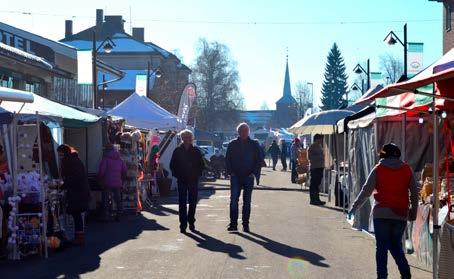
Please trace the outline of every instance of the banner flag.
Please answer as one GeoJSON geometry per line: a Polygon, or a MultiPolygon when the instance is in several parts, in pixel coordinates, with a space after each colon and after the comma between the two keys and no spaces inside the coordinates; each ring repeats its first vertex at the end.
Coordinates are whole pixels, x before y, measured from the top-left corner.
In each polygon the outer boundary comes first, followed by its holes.
{"type": "Polygon", "coordinates": [[[77,53],[77,72],[78,84],[81,84],[90,85],[93,83],[92,78],[93,80],[92,73],[92,53],[91,49],[86,49],[88,50],[78,50],[77,53]]]}
{"type": "Polygon", "coordinates": [[[410,78],[414,76],[423,70],[423,50],[424,44],[422,43],[409,42],[408,44],[407,59],[407,70],[408,78],[410,78]]]}
{"type": "Polygon", "coordinates": [[[181,97],[177,116],[180,118],[183,125],[186,126],[188,120],[189,112],[196,97],[196,88],[195,84],[191,83],[190,83],[186,85],[184,89],[181,97]]]}
{"type": "Polygon", "coordinates": [[[136,80],[135,89],[136,93],[141,96],[147,96],[147,75],[145,74],[137,74],[136,76],[136,80]]]}
{"type": "Polygon", "coordinates": [[[380,72],[371,72],[370,75],[370,88],[374,88],[379,85],[383,85],[383,80],[382,73],[380,72]]]}

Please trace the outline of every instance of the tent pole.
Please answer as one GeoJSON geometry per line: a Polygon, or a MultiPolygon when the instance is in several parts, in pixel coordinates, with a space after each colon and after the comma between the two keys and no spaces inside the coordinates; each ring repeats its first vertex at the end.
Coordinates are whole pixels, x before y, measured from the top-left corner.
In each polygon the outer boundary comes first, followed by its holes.
{"type": "MultiPolygon", "coordinates": [[[[438,222],[439,201],[438,192],[439,188],[438,183],[439,176],[437,171],[433,171],[433,185],[434,201],[432,213],[433,221],[433,277],[434,279],[438,278],[438,244],[439,230],[440,228],[438,222]]],[[[435,102],[435,97],[432,103],[433,119],[433,166],[434,170],[438,170],[439,160],[438,142],[439,134],[438,117],[434,110],[436,109],[435,102]]]]}
{"type": "Polygon", "coordinates": [[[406,113],[403,114],[402,125],[402,148],[402,161],[406,162],[406,131],[407,121],[407,117],[406,113]]]}
{"type": "MultiPolygon", "coordinates": [[[[344,142],[343,147],[344,145],[343,156],[343,180],[345,184],[347,182],[346,175],[346,154],[348,146],[347,145],[347,132],[348,130],[344,128],[344,133],[343,138],[344,136],[344,142]]],[[[344,191],[343,198],[343,212],[346,212],[346,196],[344,191]]]]}
{"type": "Polygon", "coordinates": [[[37,137],[38,151],[40,176],[42,196],[41,195],[42,203],[42,208],[41,206],[42,214],[42,225],[43,225],[42,229],[43,231],[42,242],[44,246],[44,256],[47,260],[48,256],[47,230],[46,209],[46,185],[44,179],[43,167],[42,144],[41,139],[40,120],[38,112],[36,112],[36,117],[37,137]]]}

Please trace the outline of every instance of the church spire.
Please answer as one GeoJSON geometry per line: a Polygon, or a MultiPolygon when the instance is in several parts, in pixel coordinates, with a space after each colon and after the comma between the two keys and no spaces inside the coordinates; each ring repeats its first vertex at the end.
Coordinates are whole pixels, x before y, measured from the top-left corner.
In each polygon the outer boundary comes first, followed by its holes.
{"type": "Polygon", "coordinates": [[[287,47],[286,62],[286,66],[284,82],[283,94],[284,98],[286,96],[292,96],[290,82],[289,74],[288,59],[288,49],[287,47]]]}

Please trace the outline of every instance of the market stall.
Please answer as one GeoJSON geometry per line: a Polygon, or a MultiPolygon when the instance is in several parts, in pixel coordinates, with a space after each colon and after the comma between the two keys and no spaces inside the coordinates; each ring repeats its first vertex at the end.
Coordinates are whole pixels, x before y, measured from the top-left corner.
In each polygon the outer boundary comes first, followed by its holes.
{"type": "MultiPolygon", "coordinates": [[[[388,86],[368,99],[379,98],[376,102],[378,108],[392,109],[405,112],[405,114],[419,114],[419,124],[431,119],[431,124],[417,136],[428,135],[432,140],[433,159],[427,162],[432,164],[432,181],[424,179],[423,192],[422,204],[430,204],[430,207],[425,206],[420,211],[419,219],[416,223],[417,234],[413,231],[414,238],[421,239],[420,232],[425,230],[427,224],[430,233],[423,236],[432,238],[432,258],[433,274],[434,278],[450,278],[446,263],[453,261],[450,251],[453,246],[452,240],[447,240],[448,236],[452,235],[452,221],[454,217],[452,210],[452,193],[454,181],[451,181],[451,175],[454,171],[452,160],[454,153],[453,136],[452,132],[453,128],[454,98],[454,49],[445,54],[442,58],[408,81],[402,82],[388,86]],[[427,99],[430,101],[420,105],[417,101],[421,99],[427,99]],[[440,232],[443,228],[442,241],[440,242],[440,232]],[[427,92],[428,86],[433,92],[427,92]],[[407,99],[406,105],[401,104],[407,99]],[[397,101],[397,106],[391,105],[397,101]],[[430,214],[425,214],[429,208],[430,214]],[[420,218],[427,215],[427,219],[420,218]],[[440,246],[442,253],[438,253],[440,246]]],[[[416,245],[419,250],[421,245],[416,245]]]]}
{"type": "Polygon", "coordinates": [[[337,136],[336,131],[338,121],[354,114],[354,112],[349,110],[330,110],[312,114],[302,119],[289,128],[288,131],[298,135],[309,135],[320,134],[325,136],[325,141],[327,144],[325,148],[325,165],[329,172],[325,172],[323,183],[323,190],[329,194],[329,202],[331,199],[331,193],[335,193],[337,204],[340,204],[339,199],[340,195],[338,185],[340,169],[340,165],[332,159],[340,157],[337,155],[343,153],[343,139],[341,136],[337,136]]]}
{"type": "Polygon", "coordinates": [[[8,129],[2,129],[2,138],[8,158],[9,171],[3,180],[2,187],[7,196],[9,214],[8,221],[8,242],[9,258],[18,259],[31,254],[40,254],[47,257],[47,247],[57,248],[63,239],[71,240],[71,226],[66,217],[65,210],[65,191],[60,180],[56,147],[63,142],[63,128],[84,128],[97,122],[97,117],[51,101],[37,95],[29,93],[32,97],[33,103],[20,103],[9,100],[1,102],[1,108],[14,113],[8,129]]]}

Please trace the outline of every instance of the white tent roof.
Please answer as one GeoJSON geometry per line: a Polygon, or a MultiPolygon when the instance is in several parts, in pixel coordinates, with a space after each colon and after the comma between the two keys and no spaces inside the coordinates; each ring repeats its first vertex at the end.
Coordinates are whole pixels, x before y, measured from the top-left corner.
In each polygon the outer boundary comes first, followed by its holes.
{"type": "Polygon", "coordinates": [[[134,93],[107,113],[111,115],[119,116],[125,119],[127,125],[137,128],[148,129],[182,129],[182,124],[179,118],[167,111],[145,96],[140,96],[136,93],[134,93]]]}

